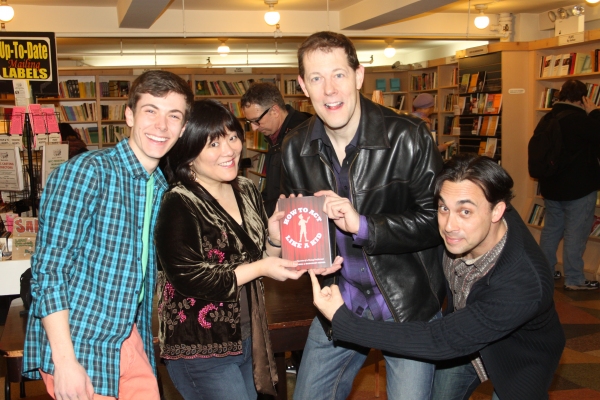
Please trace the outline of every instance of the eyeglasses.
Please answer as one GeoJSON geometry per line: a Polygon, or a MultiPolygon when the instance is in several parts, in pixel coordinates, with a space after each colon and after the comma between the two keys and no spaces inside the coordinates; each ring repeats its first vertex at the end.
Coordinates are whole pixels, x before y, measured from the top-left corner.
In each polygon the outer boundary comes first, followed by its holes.
{"type": "Polygon", "coordinates": [[[254,124],[255,125],[260,126],[260,122],[263,117],[270,111],[273,106],[272,106],[267,109],[257,118],[253,120],[246,119],[246,122],[250,124],[254,124]]]}

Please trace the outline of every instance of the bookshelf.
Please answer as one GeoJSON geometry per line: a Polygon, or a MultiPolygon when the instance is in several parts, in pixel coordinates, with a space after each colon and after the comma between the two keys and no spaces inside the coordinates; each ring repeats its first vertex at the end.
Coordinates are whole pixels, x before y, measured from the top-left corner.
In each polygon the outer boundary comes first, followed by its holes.
{"type": "MultiPolygon", "coordinates": [[[[119,67],[115,68],[103,67],[100,68],[59,68],[59,81],[61,92],[59,97],[36,99],[39,104],[54,105],[57,111],[67,108],[79,107],[86,103],[88,110],[93,109],[95,117],[91,118],[70,118],[65,115],[60,121],[68,122],[81,132],[89,132],[94,144],[100,147],[113,146],[118,140],[118,135],[128,136],[129,132],[122,110],[125,109],[129,85],[143,70],[119,67]],[[69,94],[68,81],[73,90],[69,94]],[[73,91],[76,86],[80,94],[73,91]]],[[[236,88],[240,88],[239,82],[265,81],[275,83],[282,91],[285,102],[302,111],[313,112],[310,102],[297,87],[297,68],[246,68],[243,73],[229,73],[229,68],[163,68],[179,75],[189,82],[195,94],[195,99],[213,98],[225,103],[238,118],[244,118],[240,108],[241,90],[232,91],[236,88]],[[218,82],[221,92],[215,93],[215,85],[212,94],[197,94],[197,82],[203,82],[204,80],[209,86],[211,82],[218,82]]],[[[14,100],[0,100],[0,104],[12,105],[14,100]]]]}
{"type": "Polygon", "coordinates": [[[446,116],[452,116],[452,109],[448,110],[445,106],[448,96],[452,97],[458,94],[457,74],[458,66],[456,62],[448,63],[445,58],[428,61],[428,68],[418,69],[396,70],[384,67],[365,68],[365,78],[361,91],[369,100],[377,88],[378,80],[381,85],[385,84],[385,88],[382,92],[384,105],[409,114],[413,111],[412,104],[414,98],[421,93],[429,93],[435,98],[436,104],[434,112],[430,117],[432,121],[432,132],[437,138],[439,144],[455,139],[450,135],[444,135],[446,116]],[[399,84],[399,90],[392,90],[394,78],[399,84]]]}
{"type": "Polygon", "coordinates": [[[458,136],[459,152],[464,152],[484,154],[500,162],[502,158],[502,114],[501,105],[503,101],[502,86],[502,52],[494,52],[475,57],[463,58],[459,60],[459,84],[458,107],[461,115],[454,115],[452,134],[458,136]]]}

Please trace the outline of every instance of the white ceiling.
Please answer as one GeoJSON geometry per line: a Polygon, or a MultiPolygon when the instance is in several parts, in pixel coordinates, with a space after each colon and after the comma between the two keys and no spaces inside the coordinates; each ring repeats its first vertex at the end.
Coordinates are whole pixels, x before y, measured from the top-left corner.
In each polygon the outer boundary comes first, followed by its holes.
{"type": "MultiPolygon", "coordinates": [[[[523,13],[536,14],[560,7],[565,7],[583,3],[583,1],[563,0],[399,0],[394,1],[389,0],[279,0],[275,10],[314,11],[325,12],[328,6],[330,11],[339,12],[349,8],[367,4],[374,8],[384,3],[401,4],[420,3],[430,7],[428,11],[416,14],[395,22],[409,21],[415,18],[435,13],[475,14],[474,4],[487,4],[486,14],[510,13],[517,14],[523,13]],[[448,4],[434,9],[431,4],[448,4]]],[[[62,35],[56,30],[59,58],[78,60],[85,59],[86,65],[96,65],[93,56],[80,56],[83,54],[129,52],[153,53],[160,52],[215,52],[220,42],[217,37],[162,38],[156,35],[129,34],[125,37],[93,37],[93,34],[83,33],[79,39],[76,34],[62,35]]],[[[266,11],[267,7],[263,0],[170,0],[100,0],[7,0],[16,8],[20,5],[26,6],[63,7],[109,7],[117,9],[119,5],[127,4],[130,12],[135,18],[136,12],[141,12],[146,4],[162,2],[169,5],[164,10],[187,10],[266,11]]],[[[227,33],[227,43],[233,52],[272,52],[276,50],[282,53],[294,53],[303,38],[286,35],[282,38],[275,39],[264,35],[252,37],[227,33]]],[[[374,30],[367,29],[358,37],[352,37],[360,57],[367,58],[374,52],[381,53],[386,37],[374,30]]],[[[448,45],[454,42],[441,40],[429,40],[425,37],[404,36],[394,38],[393,46],[402,52],[407,53],[448,45]]],[[[218,55],[214,54],[213,62],[223,61],[218,55]]]]}
{"type": "MultiPolygon", "coordinates": [[[[486,4],[490,13],[501,13],[505,12],[516,13],[540,13],[555,8],[576,4],[578,1],[550,0],[472,0],[470,5],[481,4],[486,4]]],[[[172,0],[169,9],[182,9],[183,2],[186,10],[232,10],[255,11],[263,10],[267,7],[262,0],[172,0]]],[[[313,11],[326,11],[328,3],[330,11],[340,11],[363,0],[280,0],[274,8],[284,10],[313,11]]],[[[48,5],[82,7],[116,7],[118,0],[8,0],[9,4],[16,5],[48,5]]],[[[452,4],[435,11],[437,12],[467,12],[470,0],[458,0],[452,4]]]]}
{"type": "MultiPolygon", "coordinates": [[[[555,8],[576,4],[581,2],[570,0],[473,0],[458,0],[448,6],[443,7],[435,12],[467,12],[469,5],[486,4],[490,13],[500,13],[509,12],[514,14],[523,13],[540,13],[555,8]]],[[[230,10],[259,11],[267,8],[262,0],[173,0],[168,8],[181,10],[184,3],[186,10],[230,10]]],[[[284,10],[311,11],[326,11],[328,3],[330,11],[339,11],[358,3],[363,0],[280,0],[274,8],[284,10]]],[[[116,7],[118,0],[8,0],[10,5],[32,5],[80,7],[116,7]]]]}

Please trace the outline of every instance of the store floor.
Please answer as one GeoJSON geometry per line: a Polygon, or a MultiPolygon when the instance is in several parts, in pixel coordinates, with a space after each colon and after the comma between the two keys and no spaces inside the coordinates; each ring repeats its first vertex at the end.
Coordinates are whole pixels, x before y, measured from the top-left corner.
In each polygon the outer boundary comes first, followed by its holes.
{"type": "MultiPolygon", "coordinates": [[[[563,280],[556,281],[554,297],[561,322],[564,329],[567,341],[561,360],[560,365],[556,372],[550,391],[550,400],[600,400],[600,291],[580,292],[570,292],[562,290],[563,280]]],[[[348,399],[355,400],[376,399],[375,392],[374,365],[362,369],[354,384],[353,391],[348,399]]],[[[51,399],[45,393],[45,389],[41,381],[26,383],[27,400],[51,399]]],[[[180,400],[181,398],[173,387],[164,368],[159,366],[159,370],[164,381],[165,400],[180,400]]],[[[491,384],[482,384],[470,399],[475,400],[486,400],[491,399],[492,388],[491,384]]],[[[380,378],[381,391],[379,400],[386,400],[385,385],[385,362],[380,362],[380,378]]],[[[295,375],[288,374],[288,380],[289,398],[292,398],[295,375]]],[[[0,361],[0,387],[4,387],[5,364],[0,361]]],[[[13,384],[12,391],[12,399],[19,399],[18,385],[13,384]]]]}

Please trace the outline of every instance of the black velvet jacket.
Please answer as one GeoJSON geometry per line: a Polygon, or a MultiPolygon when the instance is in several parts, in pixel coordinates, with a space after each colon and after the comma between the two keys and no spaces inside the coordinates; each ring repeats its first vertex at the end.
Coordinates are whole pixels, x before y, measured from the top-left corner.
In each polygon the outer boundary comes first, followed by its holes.
{"type": "MultiPolygon", "coordinates": [[[[181,185],[174,186],[164,195],[155,230],[155,238],[159,269],[158,286],[159,333],[161,357],[169,359],[220,357],[241,354],[242,348],[239,297],[240,292],[234,271],[240,264],[255,262],[262,258],[267,232],[267,219],[260,194],[252,182],[246,178],[238,177],[241,192],[234,192],[243,220],[243,228],[226,212],[212,196],[199,185],[192,191],[181,185]]],[[[263,284],[259,279],[247,284],[252,328],[252,348],[255,384],[259,392],[273,394],[277,375],[267,330],[263,284]]]]}
{"type": "MultiPolygon", "coordinates": [[[[368,244],[362,248],[368,264],[381,292],[396,321],[428,321],[440,310],[444,295],[443,271],[436,252],[436,247],[441,241],[437,225],[437,209],[433,199],[435,174],[442,168],[442,159],[430,133],[421,119],[405,114],[400,115],[361,96],[361,117],[358,129],[357,155],[351,162],[349,173],[351,200],[358,213],[366,216],[368,223],[368,244]]],[[[291,193],[309,195],[321,190],[336,190],[337,184],[333,170],[324,151],[324,145],[321,140],[311,140],[311,133],[315,124],[323,122],[315,116],[288,135],[283,144],[282,190],[287,196],[291,193]]],[[[335,254],[335,225],[330,221],[331,254],[335,254]]]]}

